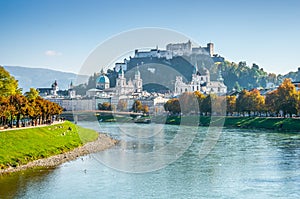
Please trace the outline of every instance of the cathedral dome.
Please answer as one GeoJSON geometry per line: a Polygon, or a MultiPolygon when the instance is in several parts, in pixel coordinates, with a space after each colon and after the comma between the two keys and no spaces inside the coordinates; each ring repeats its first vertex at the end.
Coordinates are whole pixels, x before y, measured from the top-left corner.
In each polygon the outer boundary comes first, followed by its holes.
{"type": "Polygon", "coordinates": [[[110,82],[108,77],[107,76],[103,74],[104,75],[102,75],[97,79],[97,83],[109,83],[110,82]]]}

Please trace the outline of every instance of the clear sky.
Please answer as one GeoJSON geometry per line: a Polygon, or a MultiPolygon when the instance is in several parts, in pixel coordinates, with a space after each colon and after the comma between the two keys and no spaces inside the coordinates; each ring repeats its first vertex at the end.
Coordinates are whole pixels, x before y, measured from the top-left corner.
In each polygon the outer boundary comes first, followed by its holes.
{"type": "Polygon", "coordinates": [[[215,43],[215,52],[223,56],[230,61],[245,61],[250,65],[255,62],[266,71],[285,74],[290,71],[296,71],[300,64],[300,11],[300,0],[244,0],[234,1],[226,0],[218,1],[186,0],[182,1],[166,0],[136,0],[124,1],[108,0],[104,1],[96,0],[0,0],[0,23],[1,27],[0,40],[0,65],[14,65],[46,68],[64,71],[78,72],[87,57],[98,45],[115,35],[125,31],[137,28],[150,27],[165,28],[180,32],[204,47],[209,41],[215,43]]]}

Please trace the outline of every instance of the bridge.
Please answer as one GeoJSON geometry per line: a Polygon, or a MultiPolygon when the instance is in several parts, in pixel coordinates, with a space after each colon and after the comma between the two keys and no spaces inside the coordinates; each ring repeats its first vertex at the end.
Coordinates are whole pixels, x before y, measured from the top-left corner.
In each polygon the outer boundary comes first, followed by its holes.
{"type": "Polygon", "coordinates": [[[88,114],[95,114],[95,115],[99,114],[116,115],[137,115],[135,116],[143,115],[143,113],[130,112],[114,111],[97,110],[81,110],[79,111],[65,111],[61,114],[63,115],[67,115],[74,114],[72,115],[88,114]]]}

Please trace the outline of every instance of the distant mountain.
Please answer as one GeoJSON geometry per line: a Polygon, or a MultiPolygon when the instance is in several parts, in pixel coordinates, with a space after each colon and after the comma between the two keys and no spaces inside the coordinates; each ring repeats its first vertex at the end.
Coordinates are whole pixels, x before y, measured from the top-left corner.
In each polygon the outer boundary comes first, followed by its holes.
{"type": "Polygon", "coordinates": [[[59,89],[63,90],[68,89],[68,87],[71,81],[73,81],[73,84],[81,84],[87,82],[89,76],[82,75],[78,75],[74,73],[64,72],[49,69],[37,68],[33,68],[17,66],[4,66],[5,69],[13,76],[18,80],[19,84],[19,88],[22,88],[24,93],[25,92],[29,90],[29,88],[50,87],[52,83],[53,83],[56,79],[58,83],[59,89]]]}

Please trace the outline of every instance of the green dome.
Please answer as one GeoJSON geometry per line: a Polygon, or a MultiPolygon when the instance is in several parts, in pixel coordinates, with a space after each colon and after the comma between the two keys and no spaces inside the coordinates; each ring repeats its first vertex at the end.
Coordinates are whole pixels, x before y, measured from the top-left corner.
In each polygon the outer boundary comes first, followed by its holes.
{"type": "Polygon", "coordinates": [[[104,75],[102,75],[97,79],[97,83],[109,83],[110,82],[108,77],[104,75]]]}

